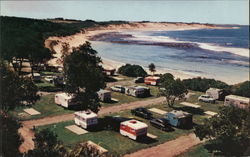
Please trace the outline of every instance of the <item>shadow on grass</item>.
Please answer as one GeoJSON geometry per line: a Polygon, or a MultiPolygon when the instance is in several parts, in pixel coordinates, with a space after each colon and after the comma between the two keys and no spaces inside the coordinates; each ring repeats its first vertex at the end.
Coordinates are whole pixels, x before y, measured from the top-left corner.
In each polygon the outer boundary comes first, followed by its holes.
{"type": "Polygon", "coordinates": [[[246,145],[244,146],[240,145],[242,144],[235,143],[233,144],[229,142],[230,143],[225,144],[217,143],[216,141],[212,140],[205,144],[204,147],[206,149],[215,156],[249,156],[249,149],[246,145]]]}
{"type": "MultiPolygon", "coordinates": [[[[136,140],[136,142],[144,144],[151,144],[159,141],[157,140],[147,136],[144,137],[140,138],[136,140]]],[[[132,140],[132,139],[131,138],[131,140],[132,140]]]]}
{"type": "Polygon", "coordinates": [[[205,115],[204,112],[204,110],[203,109],[190,107],[185,106],[183,107],[173,107],[174,110],[181,110],[192,114],[205,115]]]}
{"type": "Polygon", "coordinates": [[[105,77],[104,80],[106,82],[117,82],[118,80],[114,78],[110,77],[105,77]]]}

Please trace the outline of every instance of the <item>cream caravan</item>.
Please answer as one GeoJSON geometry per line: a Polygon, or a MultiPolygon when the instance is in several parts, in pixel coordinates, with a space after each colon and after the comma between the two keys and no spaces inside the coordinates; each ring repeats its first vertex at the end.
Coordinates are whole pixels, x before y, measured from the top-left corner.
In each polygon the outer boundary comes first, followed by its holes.
{"type": "Polygon", "coordinates": [[[79,112],[75,112],[74,115],[75,115],[74,120],[76,125],[80,126],[85,129],[95,126],[98,124],[98,119],[97,114],[93,113],[95,112],[89,111],[77,111],[79,112]]]}

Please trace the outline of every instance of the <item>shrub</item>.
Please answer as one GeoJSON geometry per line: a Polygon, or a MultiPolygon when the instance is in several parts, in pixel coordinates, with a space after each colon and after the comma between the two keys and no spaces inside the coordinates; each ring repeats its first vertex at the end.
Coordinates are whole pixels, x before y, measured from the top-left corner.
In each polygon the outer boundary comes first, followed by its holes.
{"type": "Polygon", "coordinates": [[[123,66],[118,69],[118,73],[119,73],[126,76],[133,77],[143,77],[147,76],[147,75],[146,71],[141,67],[142,66],[136,65],[127,64],[123,66]]]}
{"type": "Polygon", "coordinates": [[[185,79],[184,78],[183,82],[187,88],[191,90],[204,92],[211,87],[213,88],[228,89],[231,87],[227,84],[221,81],[213,79],[202,78],[198,77],[199,78],[185,79]]]}

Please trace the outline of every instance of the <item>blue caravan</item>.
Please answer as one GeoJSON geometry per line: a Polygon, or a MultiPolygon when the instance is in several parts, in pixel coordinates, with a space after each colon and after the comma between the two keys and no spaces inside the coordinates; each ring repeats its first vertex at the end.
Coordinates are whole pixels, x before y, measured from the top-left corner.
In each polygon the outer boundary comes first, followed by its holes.
{"type": "Polygon", "coordinates": [[[191,127],[193,122],[192,121],[192,114],[186,112],[174,110],[172,111],[167,113],[166,116],[167,121],[168,119],[169,124],[175,127],[185,128],[186,127],[191,127]]]}

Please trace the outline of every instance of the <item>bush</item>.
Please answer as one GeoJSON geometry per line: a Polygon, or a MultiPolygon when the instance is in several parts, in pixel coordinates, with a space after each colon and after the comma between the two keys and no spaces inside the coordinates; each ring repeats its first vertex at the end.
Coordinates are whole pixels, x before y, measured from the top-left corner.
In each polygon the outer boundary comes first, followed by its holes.
{"type": "Polygon", "coordinates": [[[198,77],[199,78],[185,79],[184,78],[183,82],[187,88],[191,90],[204,92],[211,87],[211,88],[228,89],[231,87],[227,84],[221,81],[213,79],[202,78],[198,77]]]}
{"type": "Polygon", "coordinates": [[[247,97],[249,97],[250,99],[250,81],[246,81],[240,84],[234,85],[232,88],[232,93],[236,95],[247,97]]]}
{"type": "Polygon", "coordinates": [[[141,66],[137,65],[125,64],[127,65],[123,66],[118,69],[118,73],[119,73],[126,76],[131,77],[143,77],[147,76],[147,73],[146,72],[141,66]]]}

